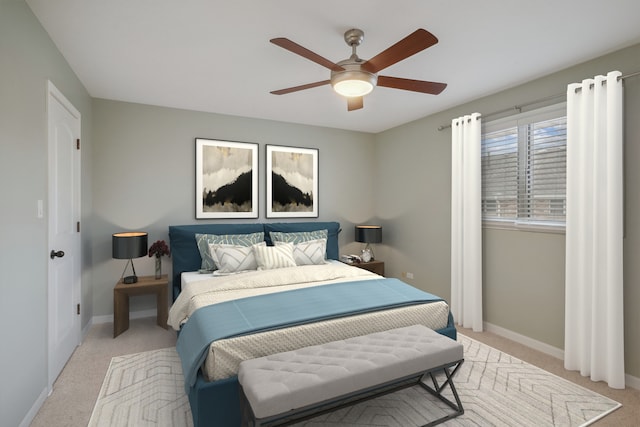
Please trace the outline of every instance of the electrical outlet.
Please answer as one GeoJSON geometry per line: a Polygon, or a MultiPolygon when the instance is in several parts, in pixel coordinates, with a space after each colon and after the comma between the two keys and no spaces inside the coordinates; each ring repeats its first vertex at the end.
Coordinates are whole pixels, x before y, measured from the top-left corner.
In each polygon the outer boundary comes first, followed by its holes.
{"type": "Polygon", "coordinates": [[[406,273],[406,278],[409,279],[413,279],[414,277],[413,273],[409,272],[406,273]]]}

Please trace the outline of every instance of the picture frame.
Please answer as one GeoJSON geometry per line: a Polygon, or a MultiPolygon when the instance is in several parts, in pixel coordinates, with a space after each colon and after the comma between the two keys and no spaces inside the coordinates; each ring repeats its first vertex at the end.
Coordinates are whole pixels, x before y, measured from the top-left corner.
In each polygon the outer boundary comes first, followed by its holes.
{"type": "Polygon", "coordinates": [[[195,189],[196,219],[241,218],[258,218],[258,143],[252,143],[196,138],[195,174],[196,184],[195,189]]]}
{"type": "Polygon", "coordinates": [[[318,190],[319,150],[312,148],[291,147],[274,145],[266,145],[266,218],[275,218],[318,217],[318,190]]]}

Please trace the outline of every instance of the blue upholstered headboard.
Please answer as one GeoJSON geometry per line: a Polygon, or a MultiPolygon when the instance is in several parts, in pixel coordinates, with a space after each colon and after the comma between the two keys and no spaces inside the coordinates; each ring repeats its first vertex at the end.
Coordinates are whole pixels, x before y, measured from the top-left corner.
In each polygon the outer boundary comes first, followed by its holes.
{"type": "Polygon", "coordinates": [[[272,243],[268,233],[272,231],[289,232],[328,230],[327,253],[327,259],[339,259],[338,236],[341,225],[337,222],[292,222],[290,223],[260,223],[226,224],[202,224],[169,226],[169,235],[173,272],[172,281],[174,301],[180,292],[181,284],[180,276],[182,272],[199,270],[201,265],[201,259],[195,238],[195,234],[214,234],[218,235],[231,234],[246,234],[258,232],[265,232],[265,240],[269,246],[272,243]]]}

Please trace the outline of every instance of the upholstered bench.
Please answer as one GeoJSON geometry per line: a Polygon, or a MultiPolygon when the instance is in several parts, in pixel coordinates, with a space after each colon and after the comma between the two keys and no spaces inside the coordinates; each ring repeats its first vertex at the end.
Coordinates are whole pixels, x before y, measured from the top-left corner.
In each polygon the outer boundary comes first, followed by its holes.
{"type": "Polygon", "coordinates": [[[365,400],[418,384],[456,411],[427,424],[434,425],[462,414],[464,410],[452,380],[463,361],[463,348],[461,344],[422,325],[405,327],[304,348],[241,362],[238,375],[243,416],[243,426],[279,425],[292,423],[365,400]],[[441,394],[447,385],[451,391],[456,403],[441,394]],[[432,387],[422,381],[431,378],[432,387]],[[435,376],[444,372],[440,382],[435,376]]]}

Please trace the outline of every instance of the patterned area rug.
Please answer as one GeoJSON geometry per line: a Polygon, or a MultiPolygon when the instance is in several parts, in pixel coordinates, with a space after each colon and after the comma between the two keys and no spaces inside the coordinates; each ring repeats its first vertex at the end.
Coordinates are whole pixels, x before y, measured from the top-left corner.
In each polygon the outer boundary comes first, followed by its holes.
{"type": "MultiPolygon", "coordinates": [[[[465,361],[455,377],[454,381],[465,410],[464,415],[445,422],[442,426],[587,426],[620,407],[619,403],[561,378],[468,337],[458,334],[458,339],[464,346],[465,361]]],[[[88,427],[123,426],[148,426],[189,427],[193,425],[188,400],[184,393],[182,372],[178,356],[173,348],[169,348],[113,358],[104,381],[88,427]]],[[[419,387],[414,387],[309,420],[296,426],[318,427],[323,426],[391,426],[402,427],[422,425],[451,411],[447,406],[432,397],[419,387]]]]}

